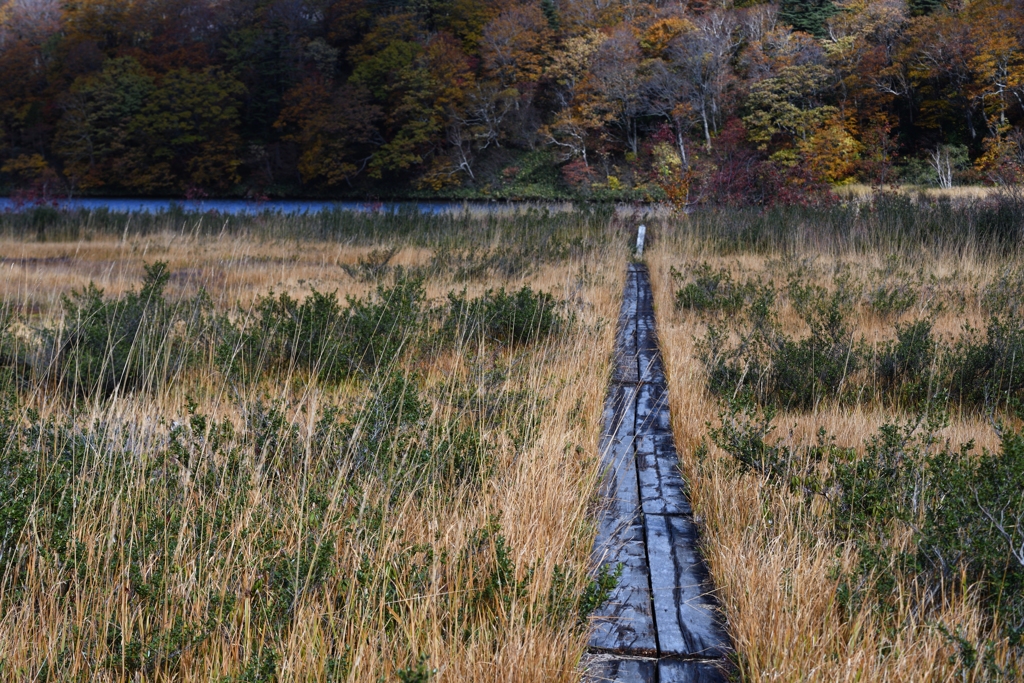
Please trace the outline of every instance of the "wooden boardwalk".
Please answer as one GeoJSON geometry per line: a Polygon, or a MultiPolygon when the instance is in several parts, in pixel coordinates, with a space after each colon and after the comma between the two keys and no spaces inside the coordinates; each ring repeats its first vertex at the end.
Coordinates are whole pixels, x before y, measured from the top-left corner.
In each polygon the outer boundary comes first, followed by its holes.
{"type": "Polygon", "coordinates": [[[635,262],[629,266],[618,330],[613,374],[605,406],[601,451],[606,473],[599,530],[593,553],[600,564],[623,567],[620,579],[608,602],[595,612],[584,680],[638,683],[708,683],[725,680],[731,646],[713,597],[710,580],[697,545],[697,533],[672,434],[665,374],[657,339],[649,276],[646,266],[635,262]]]}

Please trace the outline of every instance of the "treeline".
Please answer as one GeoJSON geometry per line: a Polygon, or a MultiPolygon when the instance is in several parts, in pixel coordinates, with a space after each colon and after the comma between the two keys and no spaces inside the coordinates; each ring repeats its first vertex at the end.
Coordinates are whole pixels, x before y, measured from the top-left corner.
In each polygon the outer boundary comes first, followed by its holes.
{"type": "Polygon", "coordinates": [[[688,203],[802,202],[837,183],[1017,183],[1024,169],[1024,8],[1020,0],[784,0],[781,5],[686,0],[678,3],[580,0],[9,0],[0,9],[0,186],[31,197],[74,193],[268,196],[319,195],[652,199],[688,203]]]}

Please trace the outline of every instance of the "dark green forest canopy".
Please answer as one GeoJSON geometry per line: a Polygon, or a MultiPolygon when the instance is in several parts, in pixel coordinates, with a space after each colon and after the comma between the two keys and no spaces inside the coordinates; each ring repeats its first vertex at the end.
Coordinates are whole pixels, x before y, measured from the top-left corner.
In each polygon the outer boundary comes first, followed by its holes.
{"type": "Polygon", "coordinates": [[[786,0],[780,4],[579,0],[75,0],[7,0],[0,15],[0,189],[32,198],[65,194],[557,198],[738,202],[799,201],[840,182],[941,184],[1017,182],[1024,166],[1024,57],[1022,0],[983,0],[947,6],[935,0],[786,0]]]}

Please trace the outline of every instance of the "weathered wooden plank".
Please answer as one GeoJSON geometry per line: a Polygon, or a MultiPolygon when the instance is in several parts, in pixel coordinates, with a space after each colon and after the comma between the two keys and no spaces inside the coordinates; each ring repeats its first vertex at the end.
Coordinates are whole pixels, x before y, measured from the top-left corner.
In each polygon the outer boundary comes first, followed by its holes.
{"type": "Polygon", "coordinates": [[[609,510],[602,515],[594,551],[595,561],[600,565],[608,565],[613,568],[621,564],[622,570],[617,586],[612,591],[608,601],[592,614],[593,629],[589,642],[591,650],[639,655],[652,655],[657,653],[657,647],[644,540],[643,522],[638,514],[631,519],[622,520],[616,512],[609,510]]]}
{"type": "Polygon", "coordinates": [[[592,615],[594,626],[590,641],[590,649],[608,652],[628,652],[636,654],[654,654],[657,650],[639,497],[633,441],[635,436],[637,380],[635,341],[637,281],[634,270],[628,272],[617,339],[616,364],[606,403],[601,458],[606,471],[602,491],[604,500],[594,552],[595,562],[612,567],[622,566],[621,576],[608,601],[592,615]]]}
{"type": "Polygon", "coordinates": [[[649,272],[646,266],[642,264],[631,264],[631,268],[635,274],[636,279],[637,297],[637,317],[653,316],[653,296],[650,284],[650,277],[649,272]]]}
{"type": "Polygon", "coordinates": [[[636,345],[636,353],[639,371],[639,380],[645,382],[664,382],[664,370],[663,363],[659,349],[653,319],[639,318],[637,322],[636,345]]]}
{"type": "Polygon", "coordinates": [[[605,475],[598,533],[593,552],[597,565],[622,566],[621,577],[608,602],[592,614],[593,628],[583,681],[617,681],[633,683],[718,683],[725,680],[724,668],[730,645],[712,598],[708,595],[709,579],[697,548],[696,532],[671,430],[665,372],[658,344],[648,272],[642,264],[630,264],[620,318],[612,380],[605,405],[601,455],[605,475]]]}
{"type": "MultiPolygon", "coordinates": [[[[603,415],[603,438],[613,437],[621,439],[631,438],[635,435],[636,419],[636,395],[638,390],[635,385],[611,384],[607,395],[603,415]]],[[[602,443],[602,454],[604,451],[604,443],[602,443]]]]}
{"type": "Polygon", "coordinates": [[[631,270],[627,275],[617,332],[613,363],[612,382],[636,384],[639,380],[637,358],[637,336],[636,331],[637,319],[636,315],[637,281],[635,273],[631,270]]]}
{"type": "Polygon", "coordinates": [[[638,374],[638,381],[644,383],[656,383],[665,384],[665,379],[664,370],[661,364],[661,357],[657,354],[648,354],[640,353],[637,358],[638,374]]]}
{"type": "Polygon", "coordinates": [[[653,304],[653,297],[650,287],[649,273],[645,267],[637,271],[636,336],[636,351],[639,369],[639,381],[644,382],[664,383],[664,368],[659,348],[653,304]]]}
{"type": "Polygon", "coordinates": [[[611,382],[619,384],[632,386],[638,384],[640,380],[639,365],[637,358],[635,355],[628,355],[616,356],[611,382]]]}
{"type": "Polygon", "coordinates": [[[648,433],[637,436],[635,444],[641,506],[644,514],[681,515],[692,514],[692,509],[686,493],[686,486],[679,469],[678,457],[671,435],[655,435],[648,433]]]}
{"type": "Polygon", "coordinates": [[[728,679],[727,670],[723,662],[712,662],[685,660],[674,658],[664,658],[658,661],[658,683],[725,683],[728,679]]]}
{"type": "Polygon", "coordinates": [[[640,385],[637,395],[636,406],[636,423],[637,433],[656,432],[669,433],[671,429],[670,415],[666,388],[663,383],[645,383],[640,385]]]}
{"type": "Polygon", "coordinates": [[[657,683],[658,664],[656,660],[648,658],[644,659],[623,657],[612,655],[591,655],[583,665],[585,671],[581,683],[604,683],[608,682],[623,683],[657,683]]]}
{"type": "Polygon", "coordinates": [[[708,574],[697,548],[696,528],[691,518],[684,516],[646,515],[646,540],[652,593],[661,656],[676,655],[708,657],[724,657],[731,649],[727,635],[722,627],[714,600],[708,594],[708,574]]]}
{"type": "Polygon", "coordinates": [[[637,484],[638,478],[632,436],[628,436],[624,439],[613,437],[609,439],[603,454],[606,469],[601,489],[604,511],[614,514],[627,521],[639,514],[641,503],[637,484]]]}

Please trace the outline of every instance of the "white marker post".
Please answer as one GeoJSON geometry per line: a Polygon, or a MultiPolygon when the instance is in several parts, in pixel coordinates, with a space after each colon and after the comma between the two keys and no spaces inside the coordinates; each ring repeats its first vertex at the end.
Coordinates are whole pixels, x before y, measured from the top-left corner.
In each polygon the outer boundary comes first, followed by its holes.
{"type": "Polygon", "coordinates": [[[638,230],[636,248],[637,256],[642,256],[644,247],[646,229],[646,225],[640,224],[638,230]]]}

